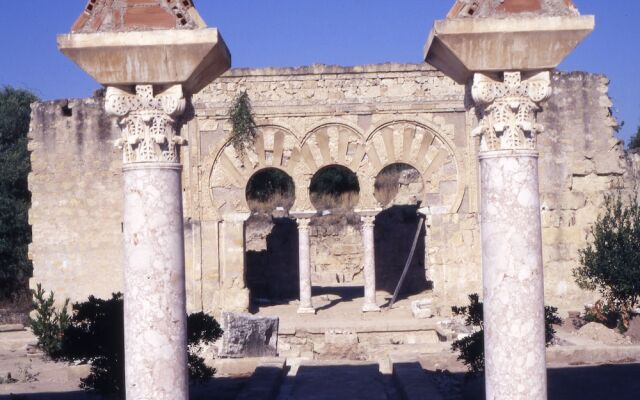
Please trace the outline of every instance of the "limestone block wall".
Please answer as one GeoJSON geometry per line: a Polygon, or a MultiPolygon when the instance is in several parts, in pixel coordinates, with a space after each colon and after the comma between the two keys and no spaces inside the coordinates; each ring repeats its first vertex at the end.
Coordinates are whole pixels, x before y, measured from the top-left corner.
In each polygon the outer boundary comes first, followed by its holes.
{"type": "Polygon", "coordinates": [[[553,95],[545,105],[538,119],[545,127],[545,132],[539,136],[540,158],[539,162],[543,241],[543,255],[545,279],[545,295],[548,303],[565,308],[594,301],[596,294],[579,290],[572,275],[572,269],[578,265],[578,250],[585,247],[591,226],[601,211],[605,193],[611,193],[617,190],[630,191],[636,183],[632,168],[628,167],[623,144],[615,135],[616,122],[611,113],[612,102],[608,96],[608,79],[603,76],[576,72],[563,74],[555,74],[552,81],[553,95]]]}
{"type": "Polygon", "coordinates": [[[29,187],[32,194],[32,206],[28,216],[34,237],[28,251],[35,267],[31,287],[40,282],[45,289],[54,291],[58,301],[63,301],[66,296],[77,302],[91,295],[109,297],[113,291],[122,291],[122,248],[121,244],[122,220],[122,208],[121,155],[113,146],[113,141],[120,135],[118,130],[104,113],[101,97],[82,100],[60,101],[36,103],[32,106],[32,120],[29,134],[32,168],[29,178],[29,187]]]}
{"type": "MultiPolygon", "coordinates": [[[[222,309],[246,307],[250,285],[263,295],[295,298],[297,291],[297,228],[294,221],[286,218],[257,224],[250,218],[244,194],[247,180],[255,173],[265,167],[279,168],[292,176],[297,190],[293,211],[313,211],[307,191],[312,175],[325,165],[344,165],[356,173],[360,182],[360,201],[356,209],[380,209],[372,194],[375,175],[386,165],[399,162],[414,166],[422,175],[420,201],[431,210],[413,267],[427,285],[419,287],[435,299],[444,314],[451,305],[467,303],[467,294],[481,292],[477,143],[470,133],[477,122],[475,110],[468,109],[467,90],[427,65],[388,64],[348,68],[325,66],[298,68],[233,70],[193,97],[193,109],[180,134],[190,141],[183,154],[183,189],[188,309],[218,312],[222,309]],[[227,112],[237,94],[246,90],[252,100],[259,134],[255,145],[243,159],[227,143],[231,129],[227,112]]],[[[120,132],[104,114],[100,97],[82,100],[38,103],[33,108],[31,139],[33,170],[29,180],[34,202],[30,215],[35,239],[29,250],[35,266],[33,283],[39,282],[62,297],[80,300],[91,294],[105,297],[121,288],[121,195],[120,155],[111,145],[120,132]]],[[[570,272],[577,263],[577,251],[586,244],[589,228],[601,210],[603,195],[619,188],[629,191],[637,182],[638,163],[626,155],[615,134],[606,77],[580,73],[553,74],[554,93],[538,117],[547,130],[539,137],[546,303],[566,309],[578,309],[598,295],[577,289],[570,272]]],[[[359,284],[362,265],[361,236],[357,224],[336,226],[328,229],[311,225],[311,245],[314,280],[319,284],[328,284],[336,275],[346,283],[359,284]]],[[[403,265],[416,224],[402,213],[383,209],[376,230],[378,276],[394,276],[383,266],[391,260],[403,265]]]]}

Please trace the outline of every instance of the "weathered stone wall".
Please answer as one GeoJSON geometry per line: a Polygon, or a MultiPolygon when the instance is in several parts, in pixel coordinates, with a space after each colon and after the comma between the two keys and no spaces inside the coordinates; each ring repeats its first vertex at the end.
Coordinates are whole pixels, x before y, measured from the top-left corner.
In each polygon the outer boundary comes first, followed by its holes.
{"type": "Polygon", "coordinates": [[[119,130],[104,113],[102,98],[91,98],[86,100],[37,103],[32,106],[32,118],[29,136],[31,153],[32,171],[29,177],[29,187],[32,194],[32,206],[29,217],[34,237],[28,251],[35,267],[31,286],[41,282],[45,289],[54,291],[59,302],[67,296],[77,301],[92,295],[107,297],[122,288],[122,273],[121,219],[122,207],[121,156],[112,143],[119,135],[119,130]]]}
{"type": "MultiPolygon", "coordinates": [[[[478,211],[477,141],[469,134],[477,122],[474,109],[467,110],[466,90],[427,65],[384,65],[347,68],[322,66],[294,69],[233,70],[193,97],[194,115],[181,131],[190,143],[183,156],[188,306],[193,310],[219,311],[223,308],[243,308],[248,286],[264,297],[295,298],[297,291],[297,227],[291,219],[245,223],[249,215],[245,197],[246,181],[263,167],[278,167],[292,176],[296,187],[296,201],[291,211],[312,211],[307,189],[312,175],[325,165],[345,165],[357,174],[361,188],[359,209],[373,210],[380,207],[373,197],[373,180],[382,167],[399,161],[418,169],[423,179],[419,200],[431,209],[412,269],[418,292],[432,286],[431,294],[444,313],[450,305],[467,303],[467,294],[481,291],[480,245],[478,211]],[[258,141],[243,159],[227,143],[231,129],[227,113],[234,97],[245,89],[252,100],[259,129],[258,141]]],[[[30,248],[35,270],[34,281],[76,301],[91,293],[102,296],[121,289],[121,205],[120,156],[110,146],[119,133],[103,114],[100,98],[71,102],[72,116],[63,116],[62,102],[36,104],[31,125],[33,172],[29,180],[34,202],[30,218],[34,232],[34,243],[30,248]]],[[[634,188],[636,177],[634,161],[627,159],[613,129],[606,77],[576,73],[553,75],[554,94],[538,118],[547,130],[539,138],[545,272],[547,303],[566,309],[579,308],[597,294],[583,292],[574,285],[571,270],[577,263],[577,250],[585,245],[589,228],[601,209],[604,194],[616,188],[634,188]]],[[[361,283],[361,236],[357,223],[341,223],[329,228],[311,223],[311,247],[315,283],[361,283]]],[[[376,228],[376,256],[379,287],[390,292],[398,274],[385,265],[403,265],[418,222],[408,217],[405,211],[381,211],[376,228]]]]}
{"type": "Polygon", "coordinates": [[[577,306],[594,300],[594,293],[579,291],[572,275],[572,269],[578,265],[578,250],[584,248],[591,226],[602,209],[604,194],[619,189],[632,189],[635,184],[632,167],[628,169],[622,142],[616,138],[614,128],[617,124],[610,111],[612,104],[608,96],[608,79],[603,76],[575,72],[553,75],[553,96],[544,106],[538,120],[545,126],[545,132],[539,136],[540,158],[539,162],[543,239],[543,256],[545,276],[545,292],[547,303],[564,307],[577,306]]]}

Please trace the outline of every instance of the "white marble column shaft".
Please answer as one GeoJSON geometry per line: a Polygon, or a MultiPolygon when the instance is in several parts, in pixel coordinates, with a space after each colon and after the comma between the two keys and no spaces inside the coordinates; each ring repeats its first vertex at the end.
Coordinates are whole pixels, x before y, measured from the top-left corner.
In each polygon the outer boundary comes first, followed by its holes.
{"type": "Polygon", "coordinates": [[[547,398],[544,318],[544,300],[537,156],[530,152],[515,152],[509,155],[484,153],[480,156],[482,193],[481,210],[482,261],[483,269],[485,354],[485,369],[487,399],[506,400],[543,400],[547,398]]]}
{"type": "Polygon", "coordinates": [[[105,106],[109,113],[118,116],[123,132],[122,138],[115,144],[123,149],[124,209],[123,221],[124,245],[124,290],[125,380],[127,398],[138,400],[188,400],[186,310],[184,243],[181,170],[178,147],[186,142],[176,133],[176,119],[184,110],[185,102],[180,86],[174,86],[155,94],[153,86],[139,85],[133,93],[110,87],[106,91],[105,106]]]}
{"type": "Polygon", "coordinates": [[[300,295],[298,313],[301,314],[315,314],[315,310],[312,304],[312,293],[311,272],[310,257],[309,218],[297,218],[298,230],[299,254],[299,281],[300,295]]]}
{"type": "Polygon", "coordinates": [[[376,282],[375,259],[375,247],[374,232],[375,216],[362,216],[362,223],[363,256],[364,266],[364,302],[362,310],[364,312],[376,312],[380,311],[380,307],[377,305],[376,298],[376,282]]]}
{"type": "Polygon", "coordinates": [[[188,400],[186,307],[182,203],[181,198],[181,168],[179,164],[158,163],[154,164],[131,164],[124,167],[124,266],[125,370],[127,398],[155,400],[188,400]]]}
{"type": "Polygon", "coordinates": [[[544,129],[535,121],[539,103],[551,94],[548,73],[535,74],[524,80],[519,72],[505,73],[503,81],[496,81],[484,75],[476,74],[472,91],[473,96],[482,113],[480,124],[475,133],[481,136],[480,164],[481,182],[481,227],[483,282],[486,398],[492,400],[546,400],[547,392],[544,316],[544,301],[541,226],[539,199],[537,136],[544,129]]]}

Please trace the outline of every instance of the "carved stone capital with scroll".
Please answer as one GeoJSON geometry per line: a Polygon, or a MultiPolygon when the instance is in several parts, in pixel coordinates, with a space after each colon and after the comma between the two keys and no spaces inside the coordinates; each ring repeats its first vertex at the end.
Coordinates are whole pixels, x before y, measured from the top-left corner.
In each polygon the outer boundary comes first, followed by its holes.
{"type": "Polygon", "coordinates": [[[547,70],[531,75],[524,79],[521,72],[504,72],[503,81],[496,80],[484,74],[476,73],[473,80],[472,93],[473,98],[481,113],[480,125],[472,132],[474,136],[481,136],[481,151],[508,150],[537,150],[537,135],[544,130],[543,126],[537,123],[536,118],[540,103],[549,98],[552,92],[550,84],[550,74],[547,70]]]}
{"type": "Polygon", "coordinates": [[[116,141],[115,145],[123,150],[123,160],[124,164],[147,162],[157,162],[180,163],[179,147],[186,144],[186,140],[177,134],[177,118],[184,113],[186,104],[181,85],[174,85],[159,93],[154,93],[153,85],[136,85],[134,94],[121,89],[109,86],[106,91],[105,102],[105,108],[108,114],[113,115],[119,118],[118,122],[122,129],[122,137],[116,141]]]}

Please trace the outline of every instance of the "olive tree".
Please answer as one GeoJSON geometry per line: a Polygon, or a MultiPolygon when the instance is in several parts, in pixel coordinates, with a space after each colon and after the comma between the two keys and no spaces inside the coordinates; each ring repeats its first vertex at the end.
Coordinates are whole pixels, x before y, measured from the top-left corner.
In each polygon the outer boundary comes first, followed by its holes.
{"type": "Polygon", "coordinates": [[[579,257],[580,265],[574,269],[573,273],[577,283],[582,288],[588,290],[598,290],[609,304],[610,308],[620,313],[622,324],[626,326],[630,316],[630,311],[637,306],[640,298],[640,205],[636,196],[630,197],[626,203],[620,194],[615,195],[607,195],[604,202],[605,208],[604,212],[600,215],[591,229],[592,241],[583,249],[579,250],[579,257]]]}

